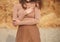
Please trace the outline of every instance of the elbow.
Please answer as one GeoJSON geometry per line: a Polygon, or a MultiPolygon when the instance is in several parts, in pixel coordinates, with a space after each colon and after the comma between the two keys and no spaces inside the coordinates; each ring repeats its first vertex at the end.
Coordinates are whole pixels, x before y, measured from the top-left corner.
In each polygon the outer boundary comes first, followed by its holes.
{"type": "Polygon", "coordinates": [[[17,18],[14,18],[11,20],[16,21],[17,18]]]}
{"type": "Polygon", "coordinates": [[[35,20],[36,24],[38,24],[38,20],[36,18],[35,20]]]}

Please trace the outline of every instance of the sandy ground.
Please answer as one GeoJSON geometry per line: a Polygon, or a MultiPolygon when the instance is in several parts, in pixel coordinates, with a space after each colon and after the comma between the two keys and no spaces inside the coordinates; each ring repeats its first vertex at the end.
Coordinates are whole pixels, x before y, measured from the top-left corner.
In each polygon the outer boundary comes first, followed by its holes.
{"type": "MultiPolygon", "coordinates": [[[[40,32],[41,42],[60,42],[60,29],[58,28],[55,29],[51,28],[48,29],[44,28],[40,28],[39,30],[40,32]]],[[[5,27],[3,27],[3,28],[4,29],[0,29],[0,42],[15,42],[15,39],[17,30],[9,29],[8,29],[5,27]]],[[[2,27],[0,27],[1,28],[2,28],[2,27]]]]}

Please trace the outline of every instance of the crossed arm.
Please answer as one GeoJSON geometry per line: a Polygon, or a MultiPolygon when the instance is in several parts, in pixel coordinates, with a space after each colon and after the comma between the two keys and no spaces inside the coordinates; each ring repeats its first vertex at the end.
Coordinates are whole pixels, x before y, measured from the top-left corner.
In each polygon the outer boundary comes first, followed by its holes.
{"type": "Polygon", "coordinates": [[[40,10],[37,8],[35,9],[35,18],[24,18],[25,15],[25,12],[22,11],[20,11],[19,18],[17,17],[17,14],[18,13],[17,10],[19,10],[17,9],[17,6],[14,7],[14,9],[13,9],[13,22],[14,22],[14,25],[33,25],[33,24],[37,24],[40,17],[40,10]],[[23,13],[22,12],[23,12],[23,13]],[[24,18],[24,19],[23,19],[24,18]],[[15,22],[14,21],[15,21],[15,22]]]}

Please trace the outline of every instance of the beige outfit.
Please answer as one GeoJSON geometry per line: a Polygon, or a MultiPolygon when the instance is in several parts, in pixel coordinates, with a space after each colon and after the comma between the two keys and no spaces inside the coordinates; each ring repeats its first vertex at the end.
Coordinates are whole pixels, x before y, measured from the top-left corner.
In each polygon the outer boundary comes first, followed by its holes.
{"type": "MultiPolygon", "coordinates": [[[[40,36],[39,31],[36,25],[37,24],[33,25],[20,25],[18,28],[17,34],[16,37],[16,42],[40,42],[40,36]]],[[[30,16],[25,16],[28,17],[30,16]]],[[[32,13],[32,15],[33,15],[33,14],[32,13]]]]}

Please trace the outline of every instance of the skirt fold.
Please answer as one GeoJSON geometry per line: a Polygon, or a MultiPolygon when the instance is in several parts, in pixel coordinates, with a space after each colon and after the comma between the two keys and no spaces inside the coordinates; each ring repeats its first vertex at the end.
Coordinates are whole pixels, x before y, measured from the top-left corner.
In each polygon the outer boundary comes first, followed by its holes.
{"type": "Polygon", "coordinates": [[[16,38],[16,42],[40,42],[40,34],[38,29],[36,25],[31,25],[29,26],[19,26],[17,32],[16,38]]]}

